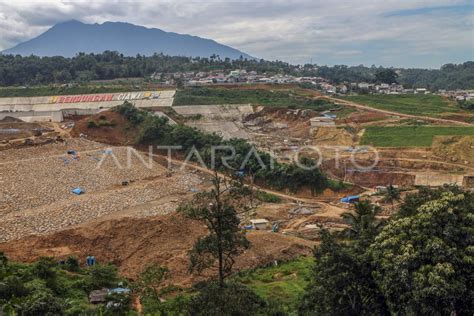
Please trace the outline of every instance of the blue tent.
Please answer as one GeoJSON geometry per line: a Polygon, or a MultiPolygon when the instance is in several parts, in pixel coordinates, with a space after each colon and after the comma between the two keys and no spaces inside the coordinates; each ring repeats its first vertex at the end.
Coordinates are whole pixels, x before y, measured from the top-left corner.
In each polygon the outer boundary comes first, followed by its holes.
{"type": "Polygon", "coordinates": [[[77,195],[79,195],[85,193],[85,191],[81,188],[77,187],[79,188],[74,188],[71,192],[77,195]]]}
{"type": "Polygon", "coordinates": [[[347,196],[349,197],[345,197],[340,200],[343,203],[355,203],[359,201],[360,197],[361,196],[347,196]]]}
{"type": "Polygon", "coordinates": [[[95,257],[93,256],[87,256],[86,261],[87,266],[93,266],[95,263],[95,257]]]}

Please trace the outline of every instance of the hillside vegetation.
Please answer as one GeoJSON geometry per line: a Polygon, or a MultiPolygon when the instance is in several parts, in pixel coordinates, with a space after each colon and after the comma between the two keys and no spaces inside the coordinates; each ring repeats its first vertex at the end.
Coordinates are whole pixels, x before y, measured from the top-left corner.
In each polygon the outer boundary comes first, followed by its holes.
{"type": "MultiPolygon", "coordinates": [[[[375,82],[377,71],[392,68],[338,65],[332,66],[321,66],[308,64],[301,66],[278,61],[271,61],[251,59],[240,59],[232,60],[228,58],[222,59],[218,56],[214,55],[207,58],[195,58],[155,54],[151,56],[138,55],[134,57],[127,57],[119,52],[106,51],[101,54],[88,54],[80,53],[76,56],[71,58],[26,56],[0,55],[0,86],[49,84],[56,83],[83,82],[93,80],[107,80],[119,78],[131,78],[135,77],[148,78],[154,72],[163,73],[192,71],[196,72],[201,71],[244,69],[248,71],[255,71],[269,75],[276,74],[288,74],[298,76],[319,76],[336,83],[349,82],[375,82]]],[[[442,89],[474,89],[474,62],[469,61],[462,64],[447,64],[438,69],[398,69],[400,73],[398,81],[406,87],[421,87],[433,90],[442,89]]]]}
{"type": "Polygon", "coordinates": [[[261,268],[240,273],[235,277],[235,281],[243,284],[250,288],[258,295],[269,302],[276,302],[286,307],[287,311],[295,310],[300,299],[301,299],[308,284],[311,273],[311,269],[314,263],[314,258],[310,257],[301,257],[296,260],[283,263],[276,266],[261,268]]]}
{"type": "MultiPolygon", "coordinates": [[[[71,256],[62,264],[51,258],[41,258],[33,264],[12,263],[0,252],[0,315],[71,315],[105,313],[104,305],[98,307],[89,303],[89,293],[94,290],[98,290],[107,287],[116,287],[120,284],[126,284],[126,281],[118,277],[115,267],[110,265],[98,265],[85,269],[80,268],[78,261],[71,256]]],[[[124,307],[128,309],[129,300],[123,296],[124,307]]],[[[109,309],[107,315],[121,312],[120,310],[109,309]]],[[[107,297],[107,301],[114,302],[114,296],[107,297]]]]}

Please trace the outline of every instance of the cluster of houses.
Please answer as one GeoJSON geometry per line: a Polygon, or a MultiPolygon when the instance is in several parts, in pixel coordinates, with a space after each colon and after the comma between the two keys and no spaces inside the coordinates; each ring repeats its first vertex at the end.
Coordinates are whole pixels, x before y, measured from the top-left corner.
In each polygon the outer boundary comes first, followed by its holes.
{"type": "MultiPolygon", "coordinates": [[[[395,83],[390,84],[384,83],[379,84],[364,82],[357,82],[334,84],[321,77],[299,77],[286,74],[269,75],[243,69],[237,69],[230,71],[219,70],[204,72],[205,71],[196,72],[192,71],[188,72],[184,72],[164,73],[156,72],[151,75],[151,79],[156,80],[169,85],[174,85],[178,79],[185,85],[192,86],[217,84],[254,83],[281,84],[293,84],[308,83],[323,92],[329,94],[339,94],[343,95],[351,93],[392,94],[427,94],[431,93],[427,88],[405,89],[403,85],[395,83]]],[[[472,91],[448,91],[444,93],[455,93],[455,98],[467,97],[472,98],[472,91]]]]}
{"type": "Polygon", "coordinates": [[[342,83],[337,85],[326,82],[322,82],[316,85],[323,92],[329,94],[338,94],[359,93],[382,94],[428,94],[431,92],[425,88],[409,89],[405,89],[403,85],[394,83],[390,84],[383,83],[379,84],[363,82],[342,83]]]}
{"type": "Polygon", "coordinates": [[[178,78],[186,85],[203,85],[214,84],[237,83],[260,83],[279,84],[302,83],[310,83],[315,85],[319,83],[326,82],[326,79],[319,77],[297,77],[290,75],[274,75],[260,74],[255,71],[247,71],[244,69],[238,69],[228,72],[222,71],[198,72],[186,72],[164,73],[155,73],[151,75],[151,79],[158,80],[166,84],[174,84],[178,78]]]}
{"type": "MultiPolygon", "coordinates": [[[[334,85],[327,82],[323,82],[317,85],[320,89],[322,91],[328,94],[337,94],[360,93],[362,92],[374,94],[431,94],[432,92],[425,88],[405,89],[403,85],[394,83],[390,84],[383,83],[377,84],[364,82],[334,85]]],[[[433,93],[459,101],[467,101],[474,100],[474,90],[443,90],[441,89],[433,93]]]]}
{"type": "Polygon", "coordinates": [[[439,90],[439,94],[443,96],[445,96],[458,101],[469,101],[474,100],[474,90],[439,90]]]}

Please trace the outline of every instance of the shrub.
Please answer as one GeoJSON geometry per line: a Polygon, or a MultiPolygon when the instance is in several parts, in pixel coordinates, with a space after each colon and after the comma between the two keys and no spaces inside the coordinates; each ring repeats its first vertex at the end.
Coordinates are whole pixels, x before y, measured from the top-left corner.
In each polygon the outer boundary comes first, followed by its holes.
{"type": "Polygon", "coordinates": [[[127,101],[125,101],[122,105],[118,105],[111,110],[118,112],[134,125],[138,125],[144,121],[146,117],[147,113],[138,109],[131,103],[127,101]]]}
{"type": "Polygon", "coordinates": [[[114,126],[117,124],[113,121],[103,120],[100,120],[98,124],[98,126],[104,127],[107,126],[114,126]]]}
{"type": "Polygon", "coordinates": [[[50,293],[46,292],[38,292],[33,295],[27,299],[23,306],[22,310],[21,315],[27,316],[48,315],[62,315],[64,312],[64,306],[61,300],[57,298],[50,293]]]}
{"type": "Polygon", "coordinates": [[[104,265],[96,264],[90,268],[89,274],[91,278],[91,289],[99,289],[105,287],[109,287],[116,286],[118,281],[119,281],[117,275],[117,270],[115,266],[109,265],[104,265]]]}
{"type": "Polygon", "coordinates": [[[87,123],[87,127],[90,128],[94,128],[98,127],[97,123],[95,121],[91,120],[90,119],[87,123]]]}
{"type": "Polygon", "coordinates": [[[218,283],[214,282],[209,282],[200,290],[199,294],[191,298],[188,307],[188,313],[191,315],[220,315],[255,315],[256,311],[265,307],[265,302],[259,297],[245,286],[235,283],[226,283],[224,287],[220,287],[218,283]]]}
{"type": "Polygon", "coordinates": [[[80,267],[79,262],[76,257],[69,256],[66,260],[65,265],[65,269],[71,272],[78,272],[80,271],[80,267]]]}

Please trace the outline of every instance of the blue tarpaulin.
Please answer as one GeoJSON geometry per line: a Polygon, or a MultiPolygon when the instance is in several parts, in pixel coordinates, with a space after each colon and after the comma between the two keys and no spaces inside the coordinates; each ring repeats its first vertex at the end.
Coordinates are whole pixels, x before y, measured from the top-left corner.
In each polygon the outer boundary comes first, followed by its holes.
{"type": "Polygon", "coordinates": [[[333,114],[328,114],[326,113],[322,115],[324,116],[324,117],[332,119],[336,119],[337,117],[337,116],[333,114]]]}
{"type": "Polygon", "coordinates": [[[244,177],[245,175],[245,171],[244,170],[240,170],[236,172],[236,175],[240,177],[244,177]]]}
{"type": "Polygon", "coordinates": [[[343,203],[355,203],[359,201],[360,197],[361,196],[347,196],[349,197],[345,197],[340,200],[343,203]]]}
{"type": "Polygon", "coordinates": [[[131,290],[127,288],[123,288],[119,287],[117,288],[111,289],[109,290],[109,294],[115,293],[120,294],[125,294],[123,293],[127,294],[131,292],[131,290]]]}
{"type": "Polygon", "coordinates": [[[74,188],[71,192],[78,195],[85,193],[85,191],[81,188],[74,188]]]}

